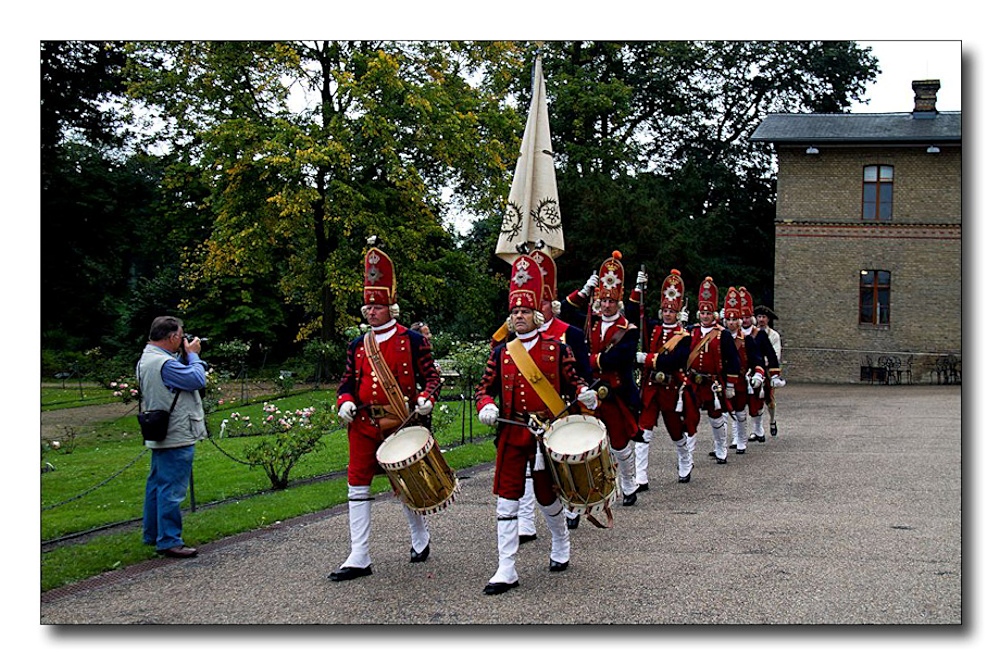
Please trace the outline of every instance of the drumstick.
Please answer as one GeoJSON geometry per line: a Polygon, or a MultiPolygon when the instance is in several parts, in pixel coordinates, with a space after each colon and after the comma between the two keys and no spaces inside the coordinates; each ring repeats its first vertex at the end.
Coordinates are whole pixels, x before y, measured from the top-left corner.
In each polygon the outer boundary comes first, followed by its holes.
{"type": "Polygon", "coordinates": [[[498,417],[496,420],[497,423],[501,423],[506,424],[515,425],[528,428],[531,428],[529,424],[525,422],[498,417]]]}

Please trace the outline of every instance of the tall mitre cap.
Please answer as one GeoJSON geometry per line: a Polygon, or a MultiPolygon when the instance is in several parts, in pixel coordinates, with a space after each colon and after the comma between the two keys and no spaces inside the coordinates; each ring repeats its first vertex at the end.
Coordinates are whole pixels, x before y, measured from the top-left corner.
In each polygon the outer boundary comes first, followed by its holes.
{"type": "Polygon", "coordinates": [[[541,293],[541,300],[556,301],[557,281],[556,265],[554,259],[548,254],[540,250],[536,249],[531,251],[529,257],[537,263],[541,272],[543,283],[541,293]]]}
{"type": "Polygon", "coordinates": [[[396,282],[393,262],[387,254],[378,248],[370,248],[365,255],[365,265],[363,298],[364,304],[371,304],[392,305],[396,303],[396,282]]]}
{"type": "Polygon", "coordinates": [[[618,250],[614,250],[611,257],[603,262],[598,275],[599,279],[594,298],[598,300],[607,299],[619,301],[623,300],[625,272],[621,259],[623,255],[618,250]]]}
{"type": "Polygon", "coordinates": [[[754,315],[754,307],[752,295],[750,293],[746,288],[742,286],[738,288],[741,305],[741,317],[750,317],[754,315]]]}
{"type": "Polygon", "coordinates": [[[541,269],[538,263],[529,256],[522,254],[515,259],[512,265],[512,271],[510,280],[509,301],[509,311],[517,307],[524,307],[540,311],[542,298],[543,280],[541,269]]]}
{"type": "Polygon", "coordinates": [[[735,287],[729,287],[727,291],[724,303],[723,316],[726,319],[737,319],[741,318],[742,314],[740,295],[738,291],[735,287]]]}
{"type": "Polygon", "coordinates": [[[663,282],[661,293],[661,309],[678,312],[682,309],[685,287],[680,271],[673,268],[663,282]]]}
{"type": "Polygon", "coordinates": [[[709,311],[714,312],[717,310],[718,296],[718,287],[716,286],[712,277],[706,276],[699,287],[698,296],[698,311],[709,311]]]}

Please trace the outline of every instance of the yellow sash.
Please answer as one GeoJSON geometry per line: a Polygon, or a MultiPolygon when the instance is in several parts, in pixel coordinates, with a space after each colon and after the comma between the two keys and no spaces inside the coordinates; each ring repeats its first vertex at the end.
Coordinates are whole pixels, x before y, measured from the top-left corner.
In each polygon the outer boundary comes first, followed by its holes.
{"type": "MultiPolygon", "coordinates": [[[[536,393],[545,403],[552,415],[562,413],[566,408],[566,404],[558,393],[534,361],[519,339],[515,339],[507,343],[507,349],[519,371],[527,380],[536,393]]],[[[537,343],[541,343],[545,340],[539,339],[537,343]]]]}

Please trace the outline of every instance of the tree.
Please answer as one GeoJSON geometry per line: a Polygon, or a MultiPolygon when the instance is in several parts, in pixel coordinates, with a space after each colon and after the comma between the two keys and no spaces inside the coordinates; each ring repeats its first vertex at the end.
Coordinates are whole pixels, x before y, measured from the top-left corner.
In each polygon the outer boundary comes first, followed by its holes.
{"type": "Polygon", "coordinates": [[[850,42],[740,42],[548,42],[543,45],[553,141],[555,147],[567,251],[560,260],[560,280],[584,280],[614,248],[623,252],[629,272],[644,262],[654,278],[678,266],[692,281],[710,273],[721,284],[742,283],[756,293],[770,289],[773,266],[773,171],[769,152],[749,144],[749,136],[767,112],[842,112],[879,72],[872,54],[850,42]]]}
{"type": "Polygon", "coordinates": [[[492,71],[483,64],[502,61],[514,46],[425,42],[174,42],[130,44],[129,89],[134,98],[162,112],[165,124],[157,139],[169,138],[176,151],[200,173],[208,194],[203,204],[212,214],[212,229],[207,239],[188,253],[192,289],[225,278],[275,282],[286,303],[301,309],[299,338],[337,339],[338,331],[355,322],[361,288],[360,271],[366,237],[379,236],[396,262],[403,297],[412,310],[431,305],[443,288],[454,240],[442,226],[441,188],[452,185],[460,197],[479,206],[496,199],[508,167],[516,156],[517,118],[492,91],[507,73],[503,65],[492,71]],[[468,82],[470,67],[486,71],[484,84],[477,89],[468,82]],[[296,104],[292,91],[304,92],[296,104]]]}

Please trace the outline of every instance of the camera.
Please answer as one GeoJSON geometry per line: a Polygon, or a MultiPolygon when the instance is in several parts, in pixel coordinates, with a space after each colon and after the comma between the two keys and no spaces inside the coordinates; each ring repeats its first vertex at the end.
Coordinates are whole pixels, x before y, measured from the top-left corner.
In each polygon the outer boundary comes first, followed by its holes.
{"type": "MultiPolygon", "coordinates": [[[[185,334],[185,339],[187,343],[191,343],[197,336],[190,334],[185,334]]],[[[204,343],[209,341],[209,337],[200,337],[200,341],[204,343]]]]}

